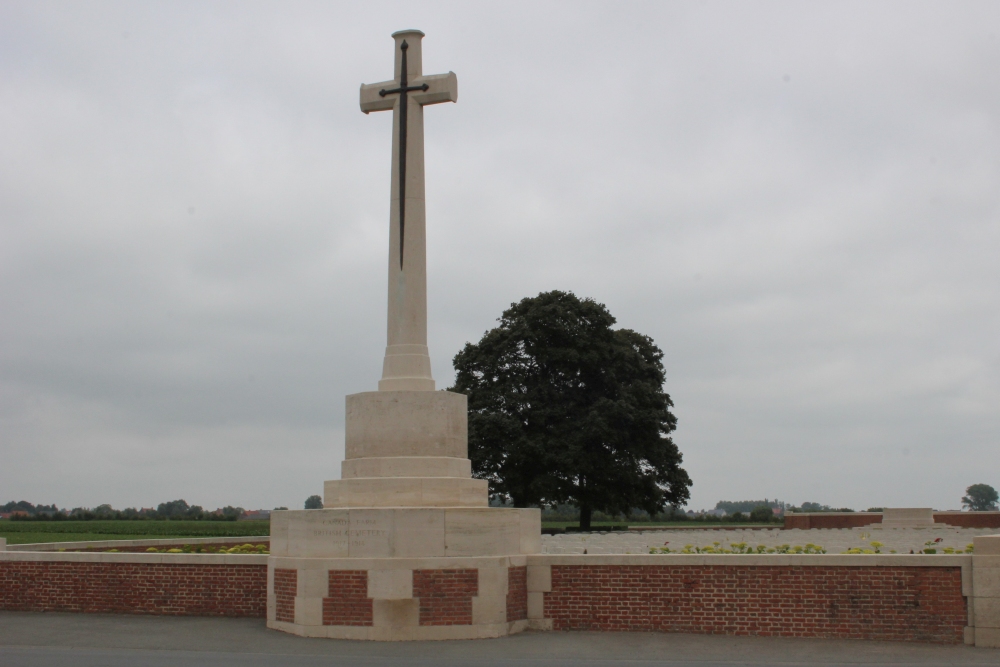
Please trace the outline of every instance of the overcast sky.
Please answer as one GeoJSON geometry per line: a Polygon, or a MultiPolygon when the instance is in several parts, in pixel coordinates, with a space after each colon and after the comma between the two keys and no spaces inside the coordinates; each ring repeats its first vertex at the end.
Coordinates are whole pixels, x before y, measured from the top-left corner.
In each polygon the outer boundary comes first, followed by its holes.
{"type": "Polygon", "coordinates": [[[1000,4],[993,2],[528,2],[478,3],[170,2],[4,2],[0,7],[0,498],[67,506],[148,506],[179,497],[203,506],[296,507],[340,474],[345,394],[376,389],[384,351],[391,114],[361,114],[358,85],[392,78],[394,30],[424,30],[424,73],[457,72],[460,101],[426,110],[430,350],[439,388],[453,381],[452,357],[468,341],[477,341],[511,302],[556,288],[603,302],[622,325],[648,335],[664,350],[667,384],[680,423],[674,436],[694,483],[690,508],[713,507],[717,501],[768,497],[835,505],[958,508],[965,486],[981,482],[1000,487],[1000,4]]]}

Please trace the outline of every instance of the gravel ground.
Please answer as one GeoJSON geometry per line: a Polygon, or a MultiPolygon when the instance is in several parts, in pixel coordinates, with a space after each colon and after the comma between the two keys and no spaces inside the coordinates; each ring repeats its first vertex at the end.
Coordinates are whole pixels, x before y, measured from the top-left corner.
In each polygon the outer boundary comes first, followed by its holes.
{"type": "Polygon", "coordinates": [[[645,531],[549,535],[542,535],[542,552],[549,554],[598,554],[648,554],[651,548],[666,546],[673,550],[678,550],[689,544],[698,547],[712,546],[716,541],[722,548],[730,544],[744,542],[753,548],[760,544],[773,548],[781,545],[804,546],[810,543],[824,548],[828,554],[844,553],[851,548],[870,548],[870,542],[882,542],[881,553],[894,552],[904,554],[923,549],[928,541],[942,538],[936,546],[939,555],[945,546],[963,550],[973,541],[973,537],[999,533],[998,529],[977,529],[950,527],[918,528],[887,528],[864,527],[848,529],[783,530],[779,529],[753,530],[724,530],[720,529],[645,531]]]}

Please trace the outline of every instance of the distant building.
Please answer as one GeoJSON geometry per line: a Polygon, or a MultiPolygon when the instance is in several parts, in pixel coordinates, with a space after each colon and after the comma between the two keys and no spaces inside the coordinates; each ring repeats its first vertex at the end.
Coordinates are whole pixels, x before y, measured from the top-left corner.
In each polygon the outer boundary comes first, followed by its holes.
{"type": "Polygon", "coordinates": [[[263,510],[245,511],[238,519],[239,521],[252,520],[269,520],[271,512],[271,510],[263,510]]]}

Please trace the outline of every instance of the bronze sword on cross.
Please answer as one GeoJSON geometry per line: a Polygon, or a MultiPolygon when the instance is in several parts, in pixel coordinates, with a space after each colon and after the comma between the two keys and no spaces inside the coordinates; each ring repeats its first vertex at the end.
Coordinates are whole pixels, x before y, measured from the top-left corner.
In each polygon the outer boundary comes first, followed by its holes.
{"type": "MultiPolygon", "coordinates": [[[[439,75],[422,76],[422,66],[419,47],[415,59],[408,58],[410,45],[405,38],[398,42],[397,76],[393,81],[363,85],[361,91],[361,108],[363,112],[394,110],[398,128],[397,171],[399,204],[399,265],[403,267],[406,211],[406,196],[407,172],[409,167],[411,181],[417,180],[423,186],[423,122],[421,113],[416,130],[419,135],[419,164],[410,164],[408,153],[411,118],[409,103],[411,99],[422,107],[432,104],[457,101],[457,77],[451,72],[439,75]],[[373,99],[375,93],[379,99],[373,99]]],[[[417,31],[404,31],[396,34],[408,34],[419,42],[423,35],[417,31]]]]}
{"type": "Polygon", "coordinates": [[[408,44],[404,39],[400,45],[401,57],[401,64],[400,85],[392,89],[381,88],[378,96],[383,97],[392,94],[399,94],[399,148],[398,152],[399,190],[399,259],[400,267],[403,267],[405,229],[405,193],[406,175],[407,115],[408,93],[416,91],[426,92],[429,88],[429,84],[425,83],[418,86],[408,86],[407,59],[408,44]]]}

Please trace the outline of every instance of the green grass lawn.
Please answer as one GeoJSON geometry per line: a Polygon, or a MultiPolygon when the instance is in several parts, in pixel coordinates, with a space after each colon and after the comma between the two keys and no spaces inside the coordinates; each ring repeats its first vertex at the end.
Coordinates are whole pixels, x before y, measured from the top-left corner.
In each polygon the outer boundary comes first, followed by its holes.
{"type": "Polygon", "coordinates": [[[45,522],[0,520],[0,536],[7,539],[8,544],[18,544],[52,542],[153,539],[186,538],[269,536],[269,521],[263,521],[71,521],[45,522]]]}

